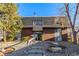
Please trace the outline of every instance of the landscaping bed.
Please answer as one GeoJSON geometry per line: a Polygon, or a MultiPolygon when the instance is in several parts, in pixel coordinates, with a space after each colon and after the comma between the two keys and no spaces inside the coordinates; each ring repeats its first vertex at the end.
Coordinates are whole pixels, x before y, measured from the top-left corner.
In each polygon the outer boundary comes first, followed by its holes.
{"type": "Polygon", "coordinates": [[[16,50],[15,49],[13,46],[17,45],[21,42],[17,41],[19,42],[15,41],[17,42],[13,41],[15,42],[12,41],[10,42],[5,42],[7,43],[1,42],[0,43],[1,47],[0,45],[0,56],[5,56],[3,55],[11,53],[16,50]]]}

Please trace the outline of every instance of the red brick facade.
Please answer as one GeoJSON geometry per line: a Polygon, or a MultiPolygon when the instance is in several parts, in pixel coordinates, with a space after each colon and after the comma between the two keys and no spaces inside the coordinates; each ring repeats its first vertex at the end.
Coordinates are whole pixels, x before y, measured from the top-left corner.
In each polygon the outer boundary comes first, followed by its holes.
{"type": "Polygon", "coordinates": [[[32,33],[32,28],[23,28],[21,33],[22,37],[27,36],[28,36],[32,35],[33,31],[32,33]]]}
{"type": "MultiPolygon", "coordinates": [[[[67,41],[68,37],[67,29],[69,26],[70,28],[69,23],[66,16],[55,16],[43,17],[38,16],[34,17],[23,17],[22,22],[23,20],[24,28],[22,30],[22,35],[21,33],[22,37],[27,36],[29,36],[33,34],[35,30],[35,33],[37,31],[41,31],[42,33],[42,40],[53,40],[53,42],[56,38],[60,38],[61,35],[63,41],[67,41]],[[63,27],[64,27],[64,28],[63,29],[63,27]],[[58,37],[58,35],[59,35],[59,36],[58,37]]],[[[38,34],[38,36],[39,36],[39,35],[38,34]]]]}
{"type": "Polygon", "coordinates": [[[54,42],[54,40],[55,36],[54,38],[55,34],[54,36],[55,30],[56,29],[48,28],[44,28],[43,31],[43,35],[42,36],[43,40],[53,40],[54,42]]]}
{"type": "MultiPolygon", "coordinates": [[[[42,40],[50,40],[54,41],[55,39],[55,32],[57,28],[43,28],[42,35],[42,40]]],[[[33,29],[31,28],[23,28],[21,34],[22,32],[22,37],[27,36],[29,36],[33,34],[33,29]]],[[[61,33],[63,41],[67,41],[67,36],[68,38],[66,28],[65,28],[63,29],[62,29],[61,33]],[[65,31],[64,32],[64,30],[65,30],[65,31]]]]}

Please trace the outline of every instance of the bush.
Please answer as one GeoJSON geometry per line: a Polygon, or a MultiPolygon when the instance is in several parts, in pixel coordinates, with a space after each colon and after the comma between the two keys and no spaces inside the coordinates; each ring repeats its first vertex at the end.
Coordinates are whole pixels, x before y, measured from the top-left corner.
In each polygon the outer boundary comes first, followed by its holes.
{"type": "Polygon", "coordinates": [[[72,39],[70,38],[68,38],[68,42],[72,42],[72,39]]]}
{"type": "Polygon", "coordinates": [[[6,37],[7,41],[15,41],[13,40],[17,37],[8,36],[6,37]]]}
{"type": "Polygon", "coordinates": [[[22,41],[26,41],[25,42],[31,39],[33,37],[30,36],[26,36],[22,38],[22,41]]]}

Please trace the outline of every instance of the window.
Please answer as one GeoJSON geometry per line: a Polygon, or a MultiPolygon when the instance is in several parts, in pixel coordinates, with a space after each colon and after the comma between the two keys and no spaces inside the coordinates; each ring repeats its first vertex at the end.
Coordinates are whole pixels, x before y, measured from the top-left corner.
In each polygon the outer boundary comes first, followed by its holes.
{"type": "Polygon", "coordinates": [[[43,23],[42,20],[38,19],[37,20],[33,20],[33,30],[36,31],[40,31],[44,28],[42,28],[43,23]]]}
{"type": "Polygon", "coordinates": [[[62,41],[61,29],[56,29],[55,36],[55,41],[62,41]]]}
{"type": "Polygon", "coordinates": [[[43,25],[42,20],[34,20],[33,23],[33,25],[38,26],[42,26],[43,25]]]}

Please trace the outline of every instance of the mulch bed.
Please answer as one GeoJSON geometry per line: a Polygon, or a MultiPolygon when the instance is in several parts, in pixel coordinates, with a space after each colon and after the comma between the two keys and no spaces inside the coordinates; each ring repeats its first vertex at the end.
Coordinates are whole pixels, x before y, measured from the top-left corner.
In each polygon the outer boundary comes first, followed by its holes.
{"type": "Polygon", "coordinates": [[[13,48],[9,48],[11,47],[3,49],[6,51],[0,51],[0,56],[4,56],[4,55],[12,52],[16,50],[13,48]]]}
{"type": "Polygon", "coordinates": [[[4,53],[0,51],[0,56],[4,56],[4,53]]]}

